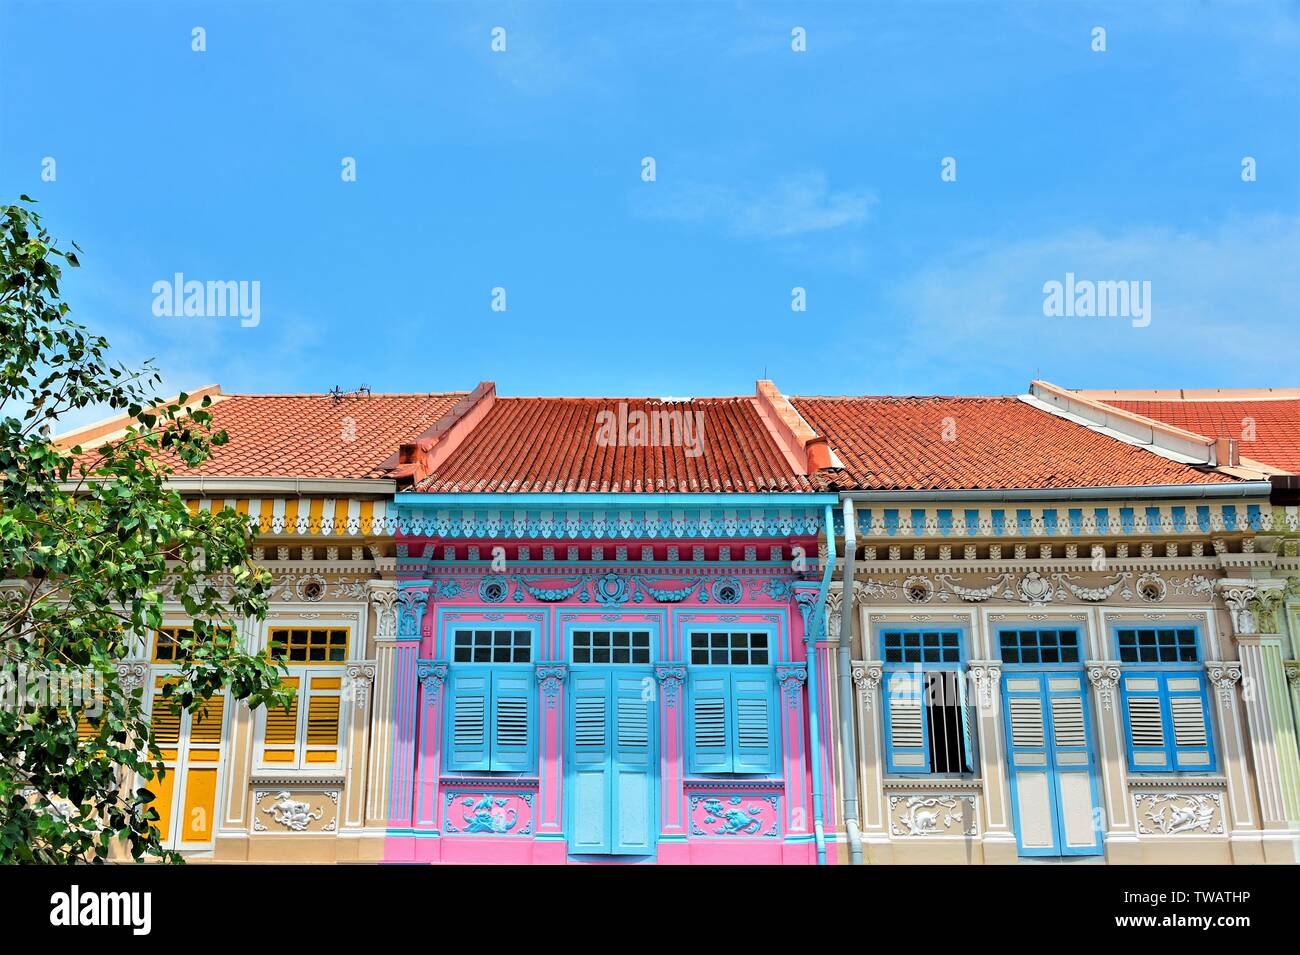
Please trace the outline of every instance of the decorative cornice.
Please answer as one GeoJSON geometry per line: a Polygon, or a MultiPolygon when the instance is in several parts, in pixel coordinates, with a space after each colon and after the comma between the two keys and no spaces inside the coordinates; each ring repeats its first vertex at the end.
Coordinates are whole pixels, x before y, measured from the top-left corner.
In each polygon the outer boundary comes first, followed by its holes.
{"type": "MultiPolygon", "coordinates": [[[[456,539],[627,540],[631,539],[770,538],[813,537],[824,529],[823,504],[815,501],[788,506],[729,506],[714,508],[679,504],[666,500],[661,505],[641,506],[622,504],[612,510],[594,498],[568,511],[559,499],[535,507],[510,506],[504,499],[482,506],[426,509],[401,500],[408,495],[399,495],[397,532],[405,536],[456,539]]],[[[556,499],[560,495],[544,495],[556,499]]]]}

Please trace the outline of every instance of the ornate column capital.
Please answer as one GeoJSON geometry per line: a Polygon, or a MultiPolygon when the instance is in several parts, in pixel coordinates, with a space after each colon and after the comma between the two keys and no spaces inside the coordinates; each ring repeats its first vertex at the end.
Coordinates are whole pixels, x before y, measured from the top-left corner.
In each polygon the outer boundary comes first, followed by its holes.
{"type": "Polygon", "coordinates": [[[1002,660],[973,660],[968,662],[967,669],[975,684],[979,698],[979,707],[985,710],[992,709],[994,705],[994,689],[1000,682],[1002,670],[1002,660]]]}
{"type": "Polygon", "coordinates": [[[1218,691],[1220,703],[1226,706],[1231,704],[1233,696],[1233,689],[1242,679],[1243,674],[1241,662],[1237,661],[1207,661],[1205,665],[1208,679],[1218,691]]]}
{"type": "Polygon", "coordinates": [[[808,677],[808,670],[806,664],[789,664],[776,666],[776,677],[788,702],[795,703],[799,700],[801,690],[808,677]]]}
{"type": "Polygon", "coordinates": [[[862,697],[867,710],[872,709],[876,690],[879,686],[883,677],[883,661],[853,661],[851,675],[856,689],[862,697]]]}
{"type": "Polygon", "coordinates": [[[685,664],[663,664],[654,666],[654,676],[662,691],[669,706],[674,706],[678,704],[680,691],[686,679],[687,672],[685,664]]]}
{"type": "Polygon", "coordinates": [[[371,663],[354,663],[347,666],[345,670],[345,682],[352,690],[357,708],[364,708],[367,701],[369,693],[377,672],[376,666],[371,663]]]}
{"type": "Polygon", "coordinates": [[[418,639],[420,623],[429,595],[427,590],[421,586],[398,590],[398,612],[396,634],[399,639],[418,639]]]}
{"type": "Polygon", "coordinates": [[[449,664],[444,661],[418,661],[416,671],[417,679],[424,688],[425,700],[428,704],[436,703],[440,695],[449,671],[449,664]]]}
{"type": "Polygon", "coordinates": [[[1284,669],[1288,683],[1292,691],[1300,690],[1300,661],[1292,660],[1284,661],[1284,669]]]}
{"type": "Polygon", "coordinates": [[[149,665],[146,661],[121,661],[115,664],[119,685],[123,691],[129,693],[143,686],[147,678],[149,665]]]}
{"type": "Polygon", "coordinates": [[[397,633],[397,592],[395,582],[388,580],[371,580],[366,582],[366,586],[369,602],[374,609],[376,617],[376,628],[374,636],[376,641],[395,640],[397,633]]]}
{"type": "Polygon", "coordinates": [[[1093,687],[1104,710],[1109,711],[1113,709],[1114,701],[1114,692],[1118,686],[1121,674],[1121,664],[1117,661],[1086,661],[1085,668],[1088,680],[1093,687]]]}
{"type": "Polygon", "coordinates": [[[1239,641],[1243,638],[1256,638],[1274,636],[1278,630],[1276,616],[1287,582],[1282,580],[1243,578],[1227,578],[1215,582],[1215,587],[1229,612],[1234,641],[1239,641]]]}
{"type": "Polygon", "coordinates": [[[535,676],[543,692],[548,709],[553,708],[557,702],[559,692],[567,678],[569,668],[566,663],[535,663],[535,676]]]}

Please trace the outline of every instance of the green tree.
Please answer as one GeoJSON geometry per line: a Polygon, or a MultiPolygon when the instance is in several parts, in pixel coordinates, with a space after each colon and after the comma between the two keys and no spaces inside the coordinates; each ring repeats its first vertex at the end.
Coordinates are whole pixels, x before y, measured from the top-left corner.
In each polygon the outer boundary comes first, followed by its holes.
{"type": "Polygon", "coordinates": [[[109,362],[107,341],[72,321],[58,289],[63,267],[77,267],[76,252],[59,248],[24,195],[21,205],[3,206],[0,224],[0,862],[101,862],[124,857],[179,861],[179,855],[163,850],[150,793],[136,782],[157,778],[164,770],[144,712],[143,688],[124,691],[117,665],[144,652],[142,638],[161,625],[164,600],[177,601],[194,621],[193,637],[182,640],[180,672],[164,691],[173,710],[189,709],[201,720],[206,699],[223,690],[253,706],[288,704],[293,692],[281,683],[282,665],[220,637],[240,618],[264,619],[270,577],[249,562],[253,533],[246,519],[231,511],[192,513],[166,480],[177,467],[196,467],[228,438],[212,430],[207,404],[190,409],[185,394],[170,402],[152,396],[160,378],[148,363],[138,372],[109,362]],[[132,426],[89,447],[59,447],[49,436],[60,415],[92,406],[127,413],[132,426]],[[94,692],[53,694],[51,688],[70,685],[94,692]]]}

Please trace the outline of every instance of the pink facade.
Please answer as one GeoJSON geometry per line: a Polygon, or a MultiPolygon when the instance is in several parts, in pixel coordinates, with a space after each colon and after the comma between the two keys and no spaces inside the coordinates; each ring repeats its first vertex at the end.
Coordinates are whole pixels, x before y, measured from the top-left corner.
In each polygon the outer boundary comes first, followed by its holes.
{"type": "MultiPolygon", "coordinates": [[[[813,747],[809,732],[805,630],[818,605],[820,575],[792,568],[791,548],[816,555],[815,537],[711,540],[621,540],[609,543],[444,539],[411,536],[399,561],[402,613],[397,654],[388,861],[516,863],[614,862],[811,864],[815,861],[814,821],[830,814],[815,810],[812,751],[822,760],[822,811],[833,805],[829,709],[821,707],[821,744],[813,747]]],[[[817,660],[822,688],[827,687],[824,649],[817,660]]]]}

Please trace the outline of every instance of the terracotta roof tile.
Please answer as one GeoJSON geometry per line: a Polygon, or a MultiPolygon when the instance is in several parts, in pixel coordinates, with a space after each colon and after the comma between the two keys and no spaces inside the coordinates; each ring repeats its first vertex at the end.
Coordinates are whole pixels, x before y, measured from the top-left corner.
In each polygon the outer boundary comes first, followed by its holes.
{"type": "Polygon", "coordinates": [[[1232,479],[1181,464],[1035,408],[1013,397],[808,397],[790,399],[812,428],[828,437],[845,469],[819,473],[820,482],[836,489],[909,490],[1025,489],[1219,483],[1232,479]]]}
{"type": "Polygon", "coordinates": [[[1121,400],[1107,398],[1104,403],[1120,409],[1155,419],[1209,438],[1236,438],[1241,456],[1294,473],[1300,473],[1300,399],[1234,400],[1121,400]]]}
{"type": "Polygon", "coordinates": [[[795,472],[761,420],[752,398],[738,397],[672,401],[644,398],[498,398],[485,417],[435,472],[419,484],[416,490],[434,493],[730,493],[811,491],[809,479],[795,472]],[[654,415],[675,414],[677,423],[689,416],[692,429],[699,420],[698,443],[681,439],[695,436],[694,430],[650,428],[645,442],[633,441],[638,412],[660,422],[654,415]]]}
{"type": "MultiPolygon", "coordinates": [[[[210,406],[214,430],[226,430],[230,441],[214,450],[212,458],[199,469],[189,470],[172,458],[177,477],[344,478],[383,477],[377,469],[397,451],[398,445],[425,432],[462,397],[464,393],[435,393],[427,394],[379,394],[336,401],[329,395],[224,395],[210,406]]],[[[103,442],[89,441],[83,445],[89,450],[103,442]]]]}

